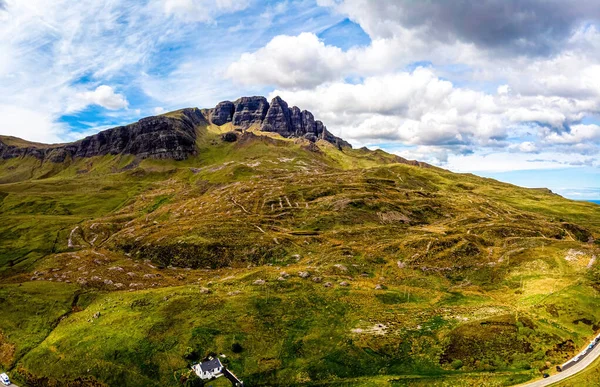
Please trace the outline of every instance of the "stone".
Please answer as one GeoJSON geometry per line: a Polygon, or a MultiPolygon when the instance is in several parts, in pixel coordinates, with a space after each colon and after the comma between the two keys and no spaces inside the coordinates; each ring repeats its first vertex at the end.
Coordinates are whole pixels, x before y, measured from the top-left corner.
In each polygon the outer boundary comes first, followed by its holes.
{"type": "Polygon", "coordinates": [[[269,108],[269,105],[265,97],[242,97],[234,102],[235,107],[235,111],[233,115],[232,122],[234,126],[238,126],[246,129],[255,124],[261,124],[265,117],[269,108]]]}
{"type": "Polygon", "coordinates": [[[316,129],[314,117],[312,113],[308,111],[304,110],[301,114],[302,118],[302,126],[304,130],[304,133],[316,136],[316,129]]]}
{"type": "Polygon", "coordinates": [[[94,319],[98,319],[101,315],[101,313],[99,312],[95,312],[97,313],[94,313],[93,317],[94,319]]]}
{"type": "Polygon", "coordinates": [[[223,141],[228,142],[236,142],[238,139],[238,134],[234,131],[230,132],[228,132],[222,135],[221,138],[223,141]]]}
{"type": "Polygon", "coordinates": [[[312,281],[316,283],[318,283],[322,282],[323,278],[322,280],[322,277],[312,277],[312,281]]]}
{"type": "Polygon", "coordinates": [[[41,160],[46,160],[59,163],[69,158],[84,158],[98,156],[124,154],[131,154],[143,158],[150,158],[182,160],[196,153],[196,127],[201,124],[207,124],[206,120],[199,109],[183,109],[179,117],[164,116],[157,116],[144,118],[135,123],[106,130],[72,143],[40,147],[38,143],[25,146],[6,145],[0,140],[0,158],[5,159],[27,156],[31,156],[41,160]]]}
{"type": "Polygon", "coordinates": [[[290,129],[292,133],[296,136],[303,136],[306,131],[304,129],[302,113],[298,107],[294,106],[291,110],[290,123],[291,124],[290,129]]]}
{"type": "Polygon", "coordinates": [[[253,282],[254,285],[265,285],[266,281],[262,279],[258,279],[253,282]]]}
{"type": "Polygon", "coordinates": [[[310,275],[310,273],[306,271],[302,271],[298,273],[299,277],[304,278],[308,278],[310,275]]]}
{"type": "Polygon", "coordinates": [[[349,283],[345,281],[343,281],[339,283],[339,286],[345,287],[349,286],[349,283]]]}
{"type": "Polygon", "coordinates": [[[286,137],[292,133],[291,114],[290,110],[288,107],[287,103],[277,96],[272,101],[270,105],[261,127],[262,131],[279,133],[286,137]]]}
{"type": "Polygon", "coordinates": [[[322,285],[327,288],[328,288],[332,287],[332,283],[331,282],[327,282],[322,285]]]}
{"type": "Polygon", "coordinates": [[[220,126],[232,121],[235,110],[235,106],[233,102],[227,101],[219,102],[216,107],[211,111],[210,116],[210,121],[215,125],[220,126]]]}

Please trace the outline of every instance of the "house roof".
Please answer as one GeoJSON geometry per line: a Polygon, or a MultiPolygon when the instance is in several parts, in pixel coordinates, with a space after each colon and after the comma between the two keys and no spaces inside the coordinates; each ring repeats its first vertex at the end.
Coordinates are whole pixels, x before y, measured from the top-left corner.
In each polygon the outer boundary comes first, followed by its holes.
{"type": "Polygon", "coordinates": [[[222,364],[218,358],[215,358],[208,361],[200,363],[199,365],[202,372],[213,371],[213,370],[218,368],[222,368],[222,364]]]}

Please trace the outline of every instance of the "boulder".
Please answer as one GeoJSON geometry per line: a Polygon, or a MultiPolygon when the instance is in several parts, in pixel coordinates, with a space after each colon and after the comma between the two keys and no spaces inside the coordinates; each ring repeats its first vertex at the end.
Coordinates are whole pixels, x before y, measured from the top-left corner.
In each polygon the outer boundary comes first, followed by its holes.
{"type": "Polygon", "coordinates": [[[238,133],[234,131],[233,131],[225,133],[221,136],[222,140],[226,142],[234,142],[238,140],[238,133]]]}

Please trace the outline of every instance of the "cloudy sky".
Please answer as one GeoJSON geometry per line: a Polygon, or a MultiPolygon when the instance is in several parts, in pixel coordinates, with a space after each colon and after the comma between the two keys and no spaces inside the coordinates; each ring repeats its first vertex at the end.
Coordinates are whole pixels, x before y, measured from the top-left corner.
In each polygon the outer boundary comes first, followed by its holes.
{"type": "Polygon", "coordinates": [[[211,107],[220,101],[247,95],[280,96],[290,103],[312,111],[333,132],[359,147],[381,148],[405,157],[425,161],[459,172],[472,172],[531,187],[545,186],[574,199],[600,199],[600,2],[580,0],[271,0],[0,0],[0,133],[43,142],[62,142],[77,139],[105,128],[137,120],[142,117],[188,106],[211,107]]]}

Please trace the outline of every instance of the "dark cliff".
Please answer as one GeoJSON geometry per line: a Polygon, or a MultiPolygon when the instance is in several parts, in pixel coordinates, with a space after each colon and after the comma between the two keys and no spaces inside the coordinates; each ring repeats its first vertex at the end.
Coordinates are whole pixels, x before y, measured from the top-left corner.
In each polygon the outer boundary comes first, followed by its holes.
{"type": "Polygon", "coordinates": [[[229,123],[241,130],[245,130],[253,126],[264,131],[275,132],[286,138],[294,137],[307,139],[313,142],[322,139],[340,147],[351,147],[349,143],[330,134],[321,121],[315,121],[313,115],[296,107],[289,108],[286,102],[277,96],[270,104],[264,97],[243,97],[234,102],[226,101],[220,103],[213,109],[200,110],[196,108],[190,108],[163,115],[145,118],[135,123],[106,130],[72,143],[50,145],[30,143],[23,141],[8,141],[0,137],[0,159],[6,159],[29,156],[54,162],[62,162],[69,159],[108,155],[127,154],[135,155],[141,158],[153,158],[182,160],[196,153],[196,128],[210,123],[220,126],[229,123]]]}
{"type": "Polygon", "coordinates": [[[335,136],[329,132],[321,121],[315,120],[313,114],[305,110],[301,111],[298,107],[294,106],[290,108],[286,102],[279,97],[274,97],[270,104],[264,97],[243,97],[233,102],[227,101],[221,102],[213,109],[207,110],[212,124],[221,125],[231,122],[236,127],[247,129],[254,125],[262,131],[275,132],[286,138],[303,137],[313,142],[322,139],[341,147],[352,147],[349,143],[335,136]]]}

